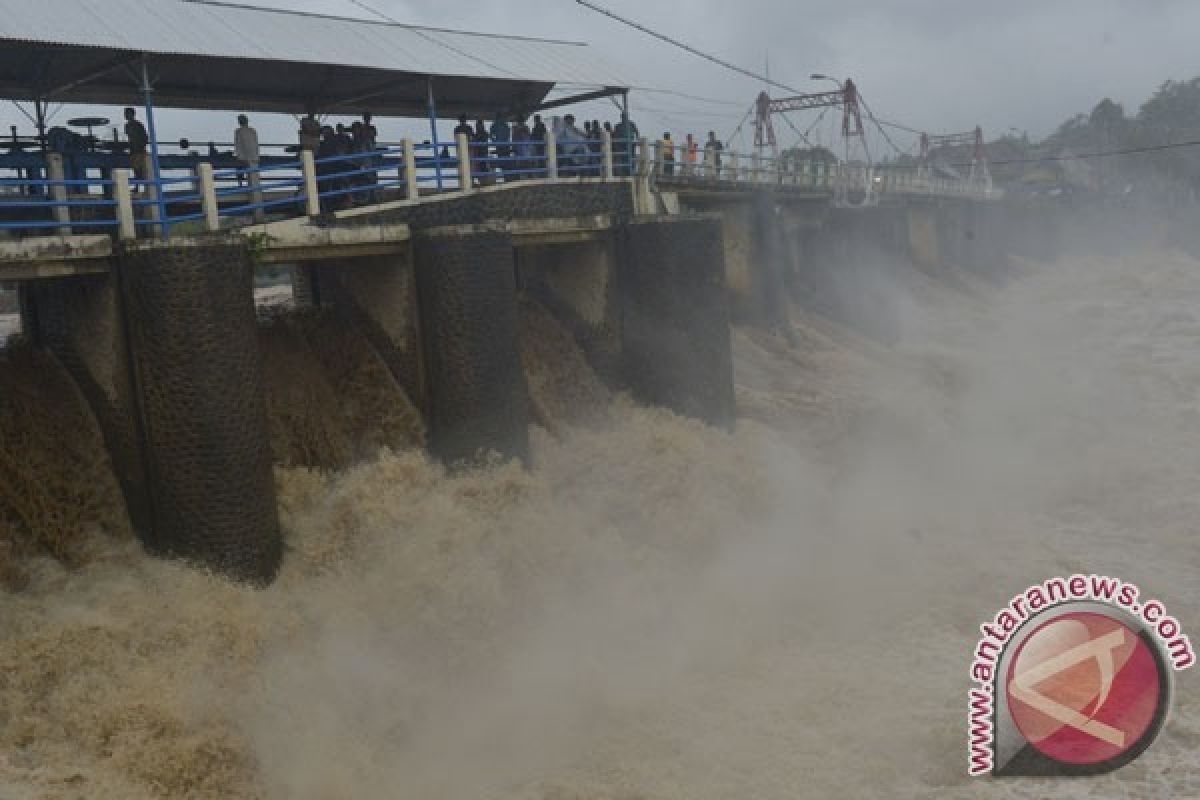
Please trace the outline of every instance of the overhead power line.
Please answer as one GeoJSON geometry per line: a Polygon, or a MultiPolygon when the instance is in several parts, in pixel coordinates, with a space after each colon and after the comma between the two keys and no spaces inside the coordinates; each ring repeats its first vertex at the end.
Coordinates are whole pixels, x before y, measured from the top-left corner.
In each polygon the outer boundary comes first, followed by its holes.
{"type": "MultiPolygon", "coordinates": [[[[1021,158],[998,160],[988,160],[991,166],[1058,162],[1077,160],[1134,155],[1177,149],[1200,146],[1200,140],[1185,141],[1105,151],[1027,158],[1021,158]]],[[[968,165],[952,165],[956,166],[970,166],[968,165]]]]}
{"type": "Polygon", "coordinates": [[[619,15],[587,0],[576,0],[577,3],[589,9],[681,49],[705,60],[763,83],[784,89],[795,94],[801,94],[800,90],[774,80],[765,75],[759,74],[734,64],[721,58],[698,49],[692,46],[653,30],[639,23],[619,15]]]}
{"type": "MultiPolygon", "coordinates": [[[[471,60],[485,67],[498,73],[503,73],[515,78],[519,77],[513,72],[474,55],[426,33],[417,28],[410,28],[410,30],[422,38],[434,44],[471,60]]],[[[389,15],[360,0],[347,0],[352,4],[365,11],[378,17],[386,22],[401,25],[400,21],[389,15]]]]}
{"type": "MultiPolygon", "coordinates": [[[[740,109],[745,104],[741,101],[736,101],[706,97],[672,89],[633,85],[629,85],[628,89],[648,93],[669,95],[695,101],[720,105],[734,106],[740,109]]],[[[558,82],[551,92],[565,92],[579,87],[600,89],[606,87],[602,84],[567,82],[558,82]],[[562,88],[558,87],[572,87],[572,89],[562,88]]]]}

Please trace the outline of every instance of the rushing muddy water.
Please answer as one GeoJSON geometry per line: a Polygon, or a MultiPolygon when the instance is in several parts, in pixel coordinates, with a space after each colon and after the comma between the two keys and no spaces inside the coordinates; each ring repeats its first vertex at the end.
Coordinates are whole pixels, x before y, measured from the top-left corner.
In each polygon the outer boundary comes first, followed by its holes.
{"type": "Polygon", "coordinates": [[[1194,634],[1200,625],[1200,261],[1150,248],[1129,256],[1077,257],[1030,269],[1005,288],[930,279],[897,264],[889,284],[900,343],[884,348],[841,324],[798,312],[794,345],[748,329],[734,331],[740,422],[732,435],[612,396],[591,380],[563,378],[563,338],[536,335],[545,318],[525,321],[526,367],[541,424],[533,433],[533,470],[507,465],[451,476],[413,451],[390,452],[334,475],[297,467],[278,471],[288,552],[278,584],[258,592],[145,557],[134,543],[93,535],[87,562],[73,570],[39,559],[24,590],[0,596],[0,797],[522,798],[528,800],[755,798],[1200,797],[1200,682],[1184,672],[1169,727],[1147,755],[1113,776],[1065,783],[966,781],[964,745],[967,668],[978,626],[1014,593],[1042,578],[1079,569],[1121,575],[1159,596],[1194,634]],[[563,418],[580,409],[604,409],[581,420],[563,418]]]}

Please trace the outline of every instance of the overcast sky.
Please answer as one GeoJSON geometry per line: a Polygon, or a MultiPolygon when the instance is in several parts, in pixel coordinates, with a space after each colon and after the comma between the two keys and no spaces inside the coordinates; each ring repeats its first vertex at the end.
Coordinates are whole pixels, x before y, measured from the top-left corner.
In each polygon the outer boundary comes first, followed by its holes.
{"type": "MultiPolygon", "coordinates": [[[[962,131],[981,123],[990,139],[1014,128],[1040,138],[1073,113],[1086,110],[1107,95],[1133,111],[1166,78],[1187,79],[1200,73],[1200,0],[721,0],[694,0],[685,4],[628,0],[597,0],[601,6],[756,71],[769,64],[772,78],[807,91],[829,87],[808,79],[813,71],[854,78],[877,116],[930,131],[962,131]]],[[[706,99],[639,92],[632,94],[633,114],[645,135],[715,130],[725,139],[737,126],[760,87],[753,80],[722,69],[566,0],[481,0],[474,3],[419,0],[363,0],[399,21],[435,26],[580,40],[591,45],[634,85],[668,89],[706,99]]],[[[163,115],[161,139],[229,137],[227,118],[187,111],[163,115]]],[[[351,0],[258,0],[257,5],[368,18],[372,15],[351,0]]],[[[293,138],[294,121],[260,114],[255,122],[264,138],[293,138]]],[[[385,139],[421,131],[399,122],[382,121],[385,139]]],[[[592,104],[585,114],[605,118],[615,115],[612,105],[592,104]]],[[[29,124],[8,106],[4,112],[4,123],[29,124]]],[[[777,127],[783,146],[797,138],[783,125],[777,127]]],[[[894,134],[901,149],[911,146],[911,136],[894,134]]],[[[816,117],[796,115],[795,124],[805,128],[816,117]]],[[[827,138],[833,134],[822,123],[817,132],[827,138]]],[[[66,109],[58,123],[78,109],[66,109]]]]}

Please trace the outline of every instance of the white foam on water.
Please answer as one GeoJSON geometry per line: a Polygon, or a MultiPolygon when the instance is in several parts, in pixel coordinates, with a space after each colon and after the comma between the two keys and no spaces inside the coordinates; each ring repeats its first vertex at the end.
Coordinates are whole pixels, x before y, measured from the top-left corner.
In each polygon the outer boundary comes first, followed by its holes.
{"type": "Polygon", "coordinates": [[[146,557],[133,544],[98,544],[95,559],[73,572],[39,561],[28,589],[0,601],[0,797],[506,798],[576,800],[880,797],[1184,797],[1200,795],[1200,685],[1184,673],[1169,728],[1148,754],[1113,776],[1075,781],[969,781],[965,774],[965,696],[976,629],[1016,592],[1048,576],[1082,570],[1121,575],[1161,598],[1190,631],[1200,631],[1195,519],[1200,519],[1200,262],[1157,249],[1121,257],[1064,259],[1001,289],[963,295],[911,275],[895,283],[903,337],[895,349],[872,345],[820,320],[802,320],[795,349],[750,330],[734,333],[742,420],[733,435],[616,397],[604,423],[534,431],[534,470],[505,465],[451,476],[416,453],[388,454],[337,475],[283,469],[279,483],[289,550],[277,585],[259,592],[146,557]]]}

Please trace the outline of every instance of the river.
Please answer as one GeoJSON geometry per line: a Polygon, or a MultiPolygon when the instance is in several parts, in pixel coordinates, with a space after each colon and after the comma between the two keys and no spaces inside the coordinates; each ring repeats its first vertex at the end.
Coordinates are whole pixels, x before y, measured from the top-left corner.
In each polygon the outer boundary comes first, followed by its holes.
{"type": "Polygon", "coordinates": [[[502,464],[452,476],[415,450],[389,451],[336,473],[290,467],[277,472],[288,553],[278,583],[261,592],[146,557],[130,538],[90,533],[72,570],[46,558],[32,562],[24,587],[0,596],[0,798],[508,798],[526,800],[652,800],[850,798],[1200,797],[1200,681],[1182,672],[1170,724],[1149,752],[1115,775],[1073,782],[969,780],[964,772],[967,671],[979,624],[1032,582],[1080,570],[1121,576],[1156,594],[1194,635],[1200,622],[1200,260],[1150,244],[1122,253],[1073,253],[1052,264],[1023,263],[1020,276],[1001,287],[952,271],[939,281],[897,264],[885,284],[898,337],[885,346],[840,323],[796,310],[794,342],[746,328],[733,332],[740,422],[730,434],[607,393],[552,322],[534,320],[525,359],[542,424],[533,429],[533,470],[502,464]]]}

